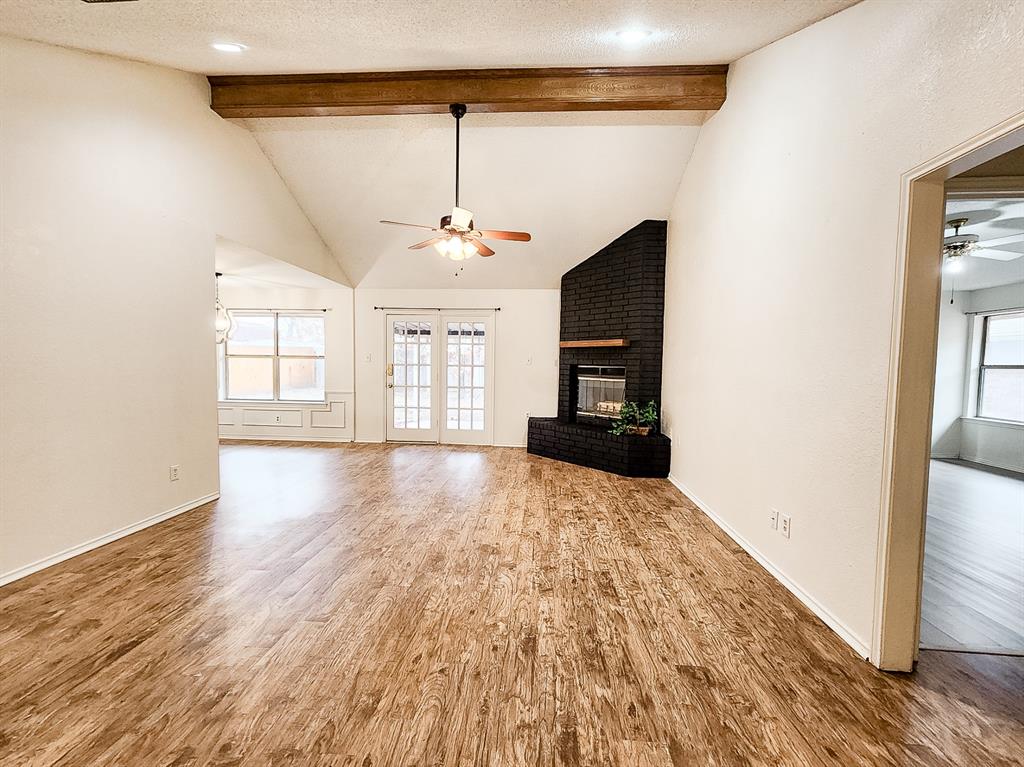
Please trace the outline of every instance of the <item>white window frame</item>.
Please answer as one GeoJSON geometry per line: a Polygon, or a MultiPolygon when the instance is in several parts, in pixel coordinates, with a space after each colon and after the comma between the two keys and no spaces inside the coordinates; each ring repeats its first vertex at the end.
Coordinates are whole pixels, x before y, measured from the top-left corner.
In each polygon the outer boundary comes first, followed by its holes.
{"type": "MultiPolygon", "coordinates": [[[[1016,308],[979,314],[979,342],[977,368],[973,410],[977,418],[991,421],[996,420],[1016,424],[1024,424],[1024,421],[998,418],[983,415],[981,411],[985,381],[985,374],[988,369],[1024,370],[1024,365],[986,365],[984,361],[986,351],[989,321],[993,317],[1000,317],[1024,314],[1024,309],[1016,308]]],[[[972,378],[975,373],[972,369],[972,378]]]]}
{"type": "Polygon", "coordinates": [[[327,400],[326,385],[327,364],[326,359],[327,325],[324,312],[314,310],[288,310],[272,309],[264,310],[242,309],[227,309],[229,315],[233,317],[250,316],[273,317],[273,354],[231,354],[228,350],[229,339],[224,345],[224,352],[218,363],[221,367],[224,399],[219,401],[227,403],[274,403],[308,405],[324,404],[327,400]],[[302,359],[323,360],[324,372],[324,398],[317,400],[293,400],[280,398],[280,363],[281,359],[290,360],[302,359]],[[279,355],[279,320],[281,316],[289,317],[298,316],[320,316],[324,324],[325,351],[323,355],[279,355]],[[229,396],[230,387],[228,362],[230,358],[247,359],[270,359],[272,363],[273,397],[269,399],[233,398],[229,396]]]}

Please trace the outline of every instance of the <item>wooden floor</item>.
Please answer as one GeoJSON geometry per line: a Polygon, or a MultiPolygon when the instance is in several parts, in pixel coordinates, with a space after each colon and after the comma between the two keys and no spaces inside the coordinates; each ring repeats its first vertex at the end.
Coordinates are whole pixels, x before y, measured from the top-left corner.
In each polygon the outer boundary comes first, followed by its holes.
{"type": "Polygon", "coordinates": [[[873,765],[1018,765],[1024,750],[1024,659],[925,652],[915,675],[883,675],[864,662],[664,480],[630,480],[526,455],[522,450],[368,445],[232,445],[222,448],[222,500],[0,589],[0,765],[170,766],[199,765],[510,765],[873,765]]]}
{"type": "Polygon", "coordinates": [[[1024,655],[1024,479],[1005,472],[983,470],[973,465],[941,461],[931,461],[925,551],[921,635],[921,647],[1024,655]]]}

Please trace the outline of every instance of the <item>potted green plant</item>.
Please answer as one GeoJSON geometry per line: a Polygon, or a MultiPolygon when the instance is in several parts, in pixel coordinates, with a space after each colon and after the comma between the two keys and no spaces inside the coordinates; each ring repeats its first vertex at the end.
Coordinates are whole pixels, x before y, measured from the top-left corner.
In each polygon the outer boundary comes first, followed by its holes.
{"type": "Polygon", "coordinates": [[[658,422],[657,404],[652,400],[642,407],[636,402],[624,401],[618,416],[609,432],[616,435],[633,434],[644,436],[648,435],[658,422]]]}

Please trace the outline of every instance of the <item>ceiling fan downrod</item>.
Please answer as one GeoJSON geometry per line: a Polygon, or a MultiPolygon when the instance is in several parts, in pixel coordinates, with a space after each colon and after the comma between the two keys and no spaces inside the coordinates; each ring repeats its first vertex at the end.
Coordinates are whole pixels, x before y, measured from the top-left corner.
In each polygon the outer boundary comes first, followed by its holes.
{"type": "Polygon", "coordinates": [[[456,138],[455,147],[455,207],[459,207],[459,185],[460,153],[460,121],[467,111],[466,105],[461,103],[454,103],[449,105],[449,110],[456,121],[456,130],[455,134],[456,138]]]}

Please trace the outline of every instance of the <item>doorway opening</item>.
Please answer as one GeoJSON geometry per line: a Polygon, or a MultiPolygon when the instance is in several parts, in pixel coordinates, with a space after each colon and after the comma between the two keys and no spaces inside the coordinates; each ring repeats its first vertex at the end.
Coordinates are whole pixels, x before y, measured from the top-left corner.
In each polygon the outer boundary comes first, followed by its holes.
{"type": "Polygon", "coordinates": [[[1018,178],[1024,188],[1024,148],[1018,148],[946,183],[945,227],[933,405],[921,606],[920,649],[1024,655],[1024,189],[1014,190],[1006,179],[1018,178]]]}
{"type": "MultiPolygon", "coordinates": [[[[903,203],[899,243],[903,255],[897,270],[890,386],[876,589],[876,608],[870,660],[882,670],[911,671],[918,658],[923,597],[926,519],[932,451],[932,426],[941,300],[951,297],[942,289],[944,247],[957,232],[947,229],[947,183],[950,199],[983,198],[1015,192],[1024,197],[1024,177],[1005,175],[984,178],[967,172],[992,162],[1024,146],[1024,111],[965,142],[903,175],[901,199],[903,203]]],[[[1012,243],[987,243],[994,248],[1012,243]]],[[[1003,223],[1010,224],[1011,214],[1003,223]]]]}
{"type": "Polygon", "coordinates": [[[478,311],[424,310],[385,314],[385,430],[387,441],[479,445],[493,445],[494,398],[493,375],[494,353],[494,310],[478,311]]]}

